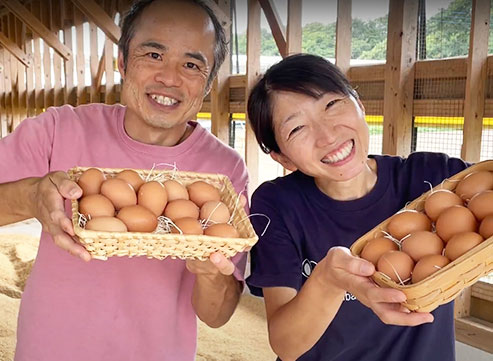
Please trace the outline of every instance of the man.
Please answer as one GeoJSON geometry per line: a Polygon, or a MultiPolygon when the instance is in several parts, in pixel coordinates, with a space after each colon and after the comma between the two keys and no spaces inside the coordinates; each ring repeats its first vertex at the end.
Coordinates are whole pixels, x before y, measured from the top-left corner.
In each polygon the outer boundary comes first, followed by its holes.
{"type": "Polygon", "coordinates": [[[19,315],[16,360],[66,361],[141,360],[194,360],[196,348],[196,315],[211,327],[220,327],[230,318],[238,302],[241,291],[245,258],[241,255],[230,260],[218,253],[212,254],[207,262],[116,257],[103,261],[90,261],[90,254],[75,241],[68,205],[70,200],[81,196],[81,189],[67,178],[65,171],[74,166],[87,166],[117,168],[149,168],[158,163],[176,164],[180,171],[221,173],[229,176],[238,193],[246,189],[247,177],[245,164],[235,151],[221,143],[193,120],[227,51],[223,31],[211,10],[198,0],[144,0],[136,3],[123,22],[118,62],[123,81],[122,100],[127,106],[95,104],[73,107],[50,108],[40,116],[23,121],[13,134],[0,141],[0,218],[0,225],[35,217],[44,225],[38,255],[24,292],[19,315]]]}

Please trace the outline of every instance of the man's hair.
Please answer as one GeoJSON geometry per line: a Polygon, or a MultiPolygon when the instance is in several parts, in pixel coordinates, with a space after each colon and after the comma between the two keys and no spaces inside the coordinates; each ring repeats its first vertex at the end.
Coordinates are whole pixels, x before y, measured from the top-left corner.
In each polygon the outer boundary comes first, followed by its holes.
{"type": "MultiPolygon", "coordinates": [[[[202,0],[180,0],[183,1],[187,1],[200,7],[207,13],[213,24],[215,32],[214,61],[207,83],[207,87],[208,89],[225,59],[228,49],[225,32],[218,19],[211,8],[202,0]]],[[[156,0],[136,0],[132,6],[122,19],[121,26],[121,36],[118,43],[118,49],[122,52],[124,64],[124,71],[126,71],[129,51],[129,44],[135,33],[137,22],[144,9],[156,0]]]]}
{"type": "Polygon", "coordinates": [[[302,94],[318,99],[326,93],[335,93],[358,98],[356,91],[352,88],[348,80],[337,67],[322,57],[308,54],[296,54],[285,58],[268,69],[251,91],[249,96],[247,109],[249,121],[255,134],[258,144],[265,153],[275,152],[281,153],[275,137],[273,118],[273,99],[272,94],[278,91],[284,91],[302,94]]]}

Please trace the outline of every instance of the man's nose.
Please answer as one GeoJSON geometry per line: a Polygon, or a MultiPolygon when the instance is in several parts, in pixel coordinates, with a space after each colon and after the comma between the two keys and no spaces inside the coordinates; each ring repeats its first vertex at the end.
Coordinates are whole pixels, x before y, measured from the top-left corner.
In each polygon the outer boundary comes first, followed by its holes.
{"type": "Polygon", "coordinates": [[[169,61],[161,66],[155,77],[156,81],[161,83],[167,87],[178,87],[181,85],[182,81],[180,74],[180,71],[177,64],[173,62],[169,61]]]}

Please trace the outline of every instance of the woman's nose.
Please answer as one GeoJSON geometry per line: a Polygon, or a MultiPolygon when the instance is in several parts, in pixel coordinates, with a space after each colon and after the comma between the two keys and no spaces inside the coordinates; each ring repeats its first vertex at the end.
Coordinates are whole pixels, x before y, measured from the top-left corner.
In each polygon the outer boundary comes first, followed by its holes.
{"type": "Polygon", "coordinates": [[[179,87],[182,83],[182,81],[178,67],[169,61],[162,65],[162,66],[156,74],[155,79],[156,81],[161,83],[167,87],[179,87]]]}
{"type": "Polygon", "coordinates": [[[314,130],[316,139],[316,147],[324,147],[332,144],[337,141],[336,137],[334,123],[329,120],[324,120],[319,122],[317,126],[314,130]]]}

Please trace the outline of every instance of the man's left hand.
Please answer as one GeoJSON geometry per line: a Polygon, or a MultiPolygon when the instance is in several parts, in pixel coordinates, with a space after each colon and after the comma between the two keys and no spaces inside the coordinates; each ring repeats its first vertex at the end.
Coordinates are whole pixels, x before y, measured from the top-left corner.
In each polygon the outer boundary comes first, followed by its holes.
{"type": "Polygon", "coordinates": [[[235,265],[229,258],[225,257],[221,252],[215,252],[210,255],[208,260],[204,261],[196,260],[186,260],[186,266],[189,271],[195,274],[210,275],[212,276],[220,274],[225,275],[232,275],[235,269],[235,265]]]}

